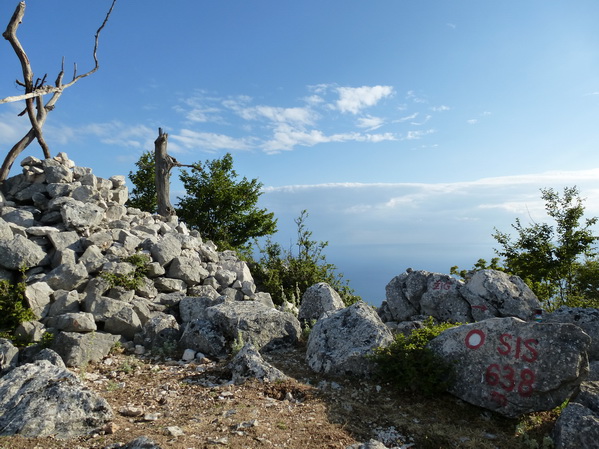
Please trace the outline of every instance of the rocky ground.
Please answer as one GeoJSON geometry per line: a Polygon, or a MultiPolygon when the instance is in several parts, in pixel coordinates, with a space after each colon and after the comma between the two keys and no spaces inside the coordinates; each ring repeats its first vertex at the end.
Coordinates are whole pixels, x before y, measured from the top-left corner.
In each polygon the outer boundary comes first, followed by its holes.
{"type": "Polygon", "coordinates": [[[158,361],[117,352],[100,362],[75,370],[89,387],[107,399],[115,413],[115,420],[98,434],[71,441],[62,441],[50,438],[28,439],[17,437],[0,437],[0,449],[94,449],[115,448],[140,436],[147,436],[164,449],[217,448],[345,448],[353,444],[375,438],[390,447],[424,449],[431,448],[530,448],[532,438],[542,443],[543,435],[548,433],[557,414],[553,412],[540,413],[518,420],[506,419],[469,405],[449,395],[427,398],[416,395],[396,392],[388,385],[374,381],[332,378],[313,373],[304,363],[303,348],[268,354],[264,358],[291,377],[288,381],[267,384],[251,381],[241,385],[230,385],[226,364],[207,361],[185,364],[175,361],[158,361]]]}

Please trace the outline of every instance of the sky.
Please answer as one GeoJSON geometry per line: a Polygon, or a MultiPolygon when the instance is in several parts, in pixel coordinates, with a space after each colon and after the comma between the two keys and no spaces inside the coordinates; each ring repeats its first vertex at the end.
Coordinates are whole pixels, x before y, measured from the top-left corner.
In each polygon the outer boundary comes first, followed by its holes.
{"type": "MultiPolygon", "coordinates": [[[[547,221],[539,189],[578,186],[589,217],[599,215],[599,27],[599,3],[595,0],[554,1],[540,0],[318,0],[286,1],[118,0],[98,44],[99,71],[65,90],[43,128],[53,154],[64,151],[77,165],[91,167],[97,176],[128,175],[143,152],[151,150],[159,127],[169,134],[168,151],[182,163],[204,162],[231,152],[238,175],[262,182],[263,192],[258,205],[275,213],[279,230],[273,239],[290,248],[295,240],[295,217],[308,210],[307,226],[315,240],[329,243],[324,253],[365,301],[378,306],[385,297],[386,283],[409,268],[445,273],[454,265],[469,269],[479,258],[492,259],[498,246],[492,236],[495,228],[507,233],[517,217],[524,223],[547,221]]],[[[18,34],[36,76],[55,80],[64,56],[67,79],[75,62],[79,74],[92,68],[93,37],[112,1],[29,0],[18,34]]],[[[23,103],[0,104],[0,148],[4,153],[29,130],[27,118],[18,116],[23,103]]],[[[20,64],[7,41],[0,39],[0,99],[21,93],[14,80],[22,77],[20,64]]],[[[1,0],[0,29],[5,30],[18,1],[1,0]]],[[[174,170],[171,189],[175,197],[185,194],[174,170]]],[[[22,155],[43,155],[34,143],[22,155]]]]}

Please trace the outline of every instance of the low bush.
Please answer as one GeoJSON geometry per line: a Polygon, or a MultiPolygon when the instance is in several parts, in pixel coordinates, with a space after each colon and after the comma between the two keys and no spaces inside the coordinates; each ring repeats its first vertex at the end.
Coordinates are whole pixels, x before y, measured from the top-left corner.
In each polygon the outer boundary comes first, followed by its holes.
{"type": "Polygon", "coordinates": [[[423,327],[412,331],[408,336],[400,333],[396,335],[393,342],[389,346],[376,348],[372,357],[377,366],[380,377],[402,391],[417,391],[427,396],[431,396],[438,392],[445,391],[452,379],[452,367],[427,347],[428,343],[442,332],[457,324],[445,323],[436,324],[430,316],[424,323],[423,327]]]}
{"type": "Polygon", "coordinates": [[[9,334],[13,333],[17,326],[23,322],[35,319],[35,316],[32,311],[27,305],[25,295],[26,284],[22,281],[14,284],[2,279],[0,282],[0,309],[3,313],[0,313],[0,329],[9,334]]]}

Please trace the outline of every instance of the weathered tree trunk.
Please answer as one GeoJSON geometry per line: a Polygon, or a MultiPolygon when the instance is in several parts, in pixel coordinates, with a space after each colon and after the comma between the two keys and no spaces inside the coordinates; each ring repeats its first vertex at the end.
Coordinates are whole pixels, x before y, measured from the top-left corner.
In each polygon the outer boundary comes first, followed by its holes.
{"type": "Polygon", "coordinates": [[[166,216],[170,216],[175,214],[175,210],[170,202],[170,172],[173,166],[171,159],[167,153],[167,148],[168,134],[164,133],[159,127],[159,135],[155,142],[155,177],[157,197],[157,210],[159,215],[166,216]]]}
{"type": "Polygon", "coordinates": [[[50,158],[50,150],[43,136],[42,128],[48,112],[54,109],[54,105],[65,89],[73,85],[79,80],[96,72],[100,68],[97,56],[97,51],[100,33],[106,24],[117,0],[113,0],[110,8],[102,24],[96,32],[93,52],[94,68],[81,75],[76,75],[76,65],[71,83],[63,84],[64,62],[55,83],[55,87],[45,85],[46,76],[34,82],[30,62],[16,34],[25,12],[25,1],[20,1],[6,29],[2,35],[11,45],[21,64],[23,76],[23,81],[16,80],[18,84],[25,88],[25,94],[18,96],[13,96],[0,99],[0,104],[10,102],[25,100],[26,108],[20,115],[27,113],[29,119],[32,126],[30,130],[8,153],[0,169],[0,184],[6,179],[15,160],[22,151],[33,141],[37,140],[43,151],[45,158],[50,158]],[[54,95],[44,106],[43,96],[50,93],[54,95]]]}

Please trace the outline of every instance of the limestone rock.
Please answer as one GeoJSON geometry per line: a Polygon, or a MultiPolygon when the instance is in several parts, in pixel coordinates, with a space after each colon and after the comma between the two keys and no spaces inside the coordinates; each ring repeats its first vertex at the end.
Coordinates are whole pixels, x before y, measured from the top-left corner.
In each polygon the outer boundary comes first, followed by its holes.
{"type": "Polygon", "coordinates": [[[589,361],[594,361],[599,360],[599,310],[592,308],[573,308],[564,306],[560,308],[552,313],[545,314],[543,318],[543,323],[570,323],[578,326],[586,333],[590,336],[592,340],[591,345],[588,351],[589,361]]]}
{"type": "Polygon", "coordinates": [[[471,305],[473,318],[478,321],[495,316],[504,317],[515,317],[525,320],[532,320],[535,309],[540,308],[540,303],[528,286],[518,276],[512,276],[500,271],[486,269],[477,271],[461,290],[462,294],[471,305]]]}
{"type": "Polygon", "coordinates": [[[106,320],[104,326],[104,330],[115,335],[120,335],[129,340],[133,340],[135,334],[141,331],[141,322],[133,307],[129,305],[125,305],[120,311],[106,320]]]}
{"type": "Polygon", "coordinates": [[[180,349],[192,349],[197,352],[201,352],[210,356],[218,358],[226,356],[229,348],[227,340],[220,330],[210,321],[203,319],[193,319],[185,324],[181,337],[178,344],[180,349]]]}
{"type": "MultiPolygon", "coordinates": [[[[157,348],[165,345],[166,344],[174,344],[179,340],[180,334],[180,328],[174,316],[163,313],[159,313],[145,323],[139,336],[139,343],[148,349],[157,348]]],[[[137,335],[136,337],[136,343],[138,342],[137,335]]]]}
{"type": "Polygon", "coordinates": [[[379,315],[387,321],[399,322],[412,320],[422,315],[431,316],[440,321],[461,323],[479,321],[494,317],[517,317],[524,320],[531,320],[535,310],[541,306],[534,294],[519,277],[489,269],[476,271],[472,277],[465,282],[444,274],[432,273],[422,270],[406,272],[392,279],[386,287],[386,298],[379,310],[379,315]]]}
{"type": "Polygon", "coordinates": [[[278,369],[274,367],[264,360],[261,355],[254,346],[248,343],[235,355],[229,364],[229,368],[232,372],[232,381],[236,384],[242,383],[249,379],[257,379],[263,382],[272,382],[281,381],[287,379],[286,375],[278,369]]]}
{"type": "Polygon", "coordinates": [[[206,309],[207,319],[213,322],[230,343],[241,337],[244,343],[252,343],[257,349],[270,348],[280,345],[295,344],[298,340],[301,332],[299,322],[293,315],[276,310],[254,301],[227,301],[206,309]]]}
{"type": "Polygon", "coordinates": [[[78,332],[82,333],[95,331],[97,328],[94,317],[91,313],[81,312],[75,313],[67,313],[51,318],[47,321],[47,326],[61,331],[70,332],[78,332]]]}
{"type": "Polygon", "coordinates": [[[151,246],[150,250],[153,258],[163,267],[172,261],[176,257],[180,256],[182,248],[180,241],[173,235],[169,233],[164,236],[161,240],[151,246]]]}
{"type": "Polygon", "coordinates": [[[75,264],[66,264],[60,265],[48,273],[45,278],[45,282],[54,290],[75,290],[84,285],[88,279],[88,273],[83,263],[79,263],[75,264]]]}
{"type": "Polygon", "coordinates": [[[307,363],[314,371],[338,375],[352,374],[361,375],[369,375],[372,371],[373,365],[365,356],[371,353],[374,348],[390,344],[393,338],[391,333],[370,306],[362,302],[358,302],[344,309],[328,312],[318,320],[312,329],[308,341],[306,355],[307,363]]]}
{"type": "Polygon", "coordinates": [[[314,320],[318,320],[323,313],[344,308],[345,304],[339,294],[327,283],[322,282],[311,286],[305,291],[302,297],[299,309],[298,318],[302,324],[314,320]]]}
{"type": "MultiPolygon", "coordinates": [[[[181,317],[181,321],[184,323],[197,319],[206,319],[207,316],[206,311],[207,308],[224,302],[224,297],[220,297],[217,293],[216,295],[197,297],[189,296],[182,298],[179,304],[179,312],[181,317]]],[[[212,289],[215,293],[217,292],[212,289]]]]}
{"type": "Polygon", "coordinates": [[[32,267],[36,266],[46,257],[46,253],[36,244],[25,237],[17,234],[10,240],[0,240],[0,266],[10,270],[20,270],[23,266],[32,267]]]}
{"type": "Polygon", "coordinates": [[[7,372],[13,368],[17,366],[18,360],[18,356],[19,350],[8,340],[0,337],[0,375],[7,372]]]}
{"type": "Polygon", "coordinates": [[[57,352],[62,358],[66,366],[73,367],[81,366],[92,361],[95,362],[100,360],[108,354],[114,345],[120,338],[117,336],[101,332],[78,333],[72,332],[60,332],[55,338],[51,345],[51,349],[57,352]]]}
{"type": "Polygon", "coordinates": [[[45,360],[42,360],[15,368],[0,380],[0,435],[10,435],[17,434],[27,437],[41,437],[53,435],[61,440],[86,435],[99,428],[112,419],[113,415],[109,405],[104,399],[87,389],[72,372],[56,366],[45,360]]]}
{"type": "Polygon", "coordinates": [[[577,395],[571,399],[569,403],[561,413],[555,425],[553,433],[553,438],[556,449],[574,449],[595,447],[599,439],[599,382],[583,382],[577,395]]]}
{"type": "Polygon", "coordinates": [[[455,380],[448,391],[465,401],[494,411],[509,417],[516,417],[529,412],[553,409],[571,396],[588,372],[587,352],[591,338],[578,327],[570,324],[527,323],[517,318],[493,318],[476,323],[448,329],[430,342],[428,346],[444,360],[452,364],[455,372],[455,380]]]}
{"type": "Polygon", "coordinates": [[[65,202],[60,211],[64,224],[71,229],[79,229],[99,225],[103,218],[104,214],[104,209],[95,203],[88,204],[72,199],[71,201],[65,202]]]}
{"type": "Polygon", "coordinates": [[[25,292],[25,297],[28,304],[34,314],[38,319],[46,316],[50,310],[51,296],[54,290],[45,282],[36,282],[26,287],[25,292]]]}

